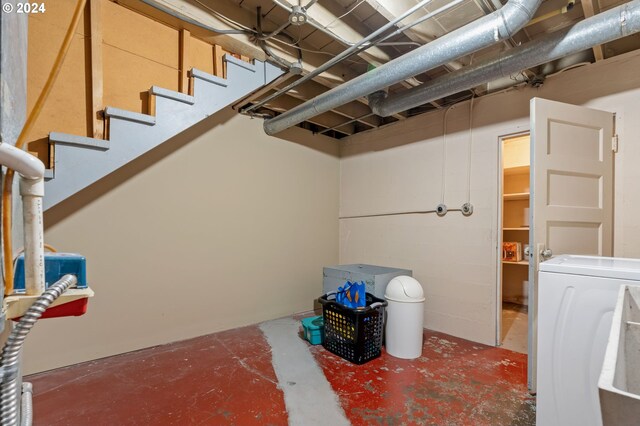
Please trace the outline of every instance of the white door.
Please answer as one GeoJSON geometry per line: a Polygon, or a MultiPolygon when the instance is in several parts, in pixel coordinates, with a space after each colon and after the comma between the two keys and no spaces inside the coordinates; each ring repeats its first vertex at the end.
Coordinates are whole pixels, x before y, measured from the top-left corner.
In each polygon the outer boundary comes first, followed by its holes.
{"type": "Polygon", "coordinates": [[[614,113],[606,112],[533,97],[530,103],[531,138],[530,227],[529,301],[528,382],[530,391],[536,392],[537,306],[538,264],[553,255],[572,254],[612,256],[613,174],[613,155],[612,146],[614,113]]]}

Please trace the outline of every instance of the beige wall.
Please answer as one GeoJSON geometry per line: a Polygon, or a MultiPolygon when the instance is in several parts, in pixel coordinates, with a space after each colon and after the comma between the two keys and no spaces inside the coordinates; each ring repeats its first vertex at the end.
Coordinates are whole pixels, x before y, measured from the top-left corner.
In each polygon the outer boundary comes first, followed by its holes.
{"type": "MultiPolygon", "coordinates": [[[[338,161],[331,141],[296,128],[287,134],[302,144],[264,136],[260,122],[225,111],[200,124],[46,214],[47,242],[65,251],[77,251],[88,256],[90,284],[97,294],[85,317],[41,321],[28,339],[25,355],[25,371],[30,373],[249,324],[311,308],[321,289],[321,266],[328,264],[362,262],[410,268],[425,287],[427,298],[426,327],[488,344],[495,342],[496,298],[498,175],[498,136],[528,130],[528,102],[533,95],[616,112],[620,151],[616,158],[616,196],[615,255],[640,258],[640,194],[638,190],[640,154],[640,54],[634,53],[551,77],[541,89],[527,89],[481,98],[475,102],[474,141],[471,158],[471,200],[476,211],[470,218],[453,211],[443,218],[426,214],[336,220],[336,215],[347,216],[432,209],[441,201],[442,175],[442,112],[424,115],[372,132],[360,134],[343,142],[342,159],[338,161]]],[[[461,103],[449,112],[445,175],[445,203],[451,208],[459,208],[467,194],[468,103],[461,103]]]]}
{"type": "Polygon", "coordinates": [[[296,129],[288,134],[290,138],[307,140],[309,146],[266,136],[262,129],[262,120],[252,120],[227,109],[206,120],[76,197],[46,213],[46,241],[61,250],[83,253],[88,259],[88,279],[96,294],[85,317],[44,320],[37,325],[27,341],[25,353],[25,371],[30,373],[249,324],[311,309],[322,290],[322,265],[337,263],[338,235],[338,193],[339,161],[336,153],[320,151],[336,145],[331,140],[296,129]]]}
{"type": "MultiPolygon", "coordinates": [[[[465,218],[458,212],[452,212],[441,218],[433,214],[401,215],[340,220],[340,263],[360,262],[409,268],[423,285],[426,295],[425,327],[487,344],[495,344],[497,292],[496,288],[498,219],[498,136],[529,130],[529,100],[534,96],[611,111],[617,113],[616,126],[621,142],[615,165],[615,256],[640,257],[640,192],[638,186],[640,174],[640,51],[585,67],[568,71],[548,79],[541,89],[526,88],[481,98],[475,101],[473,143],[471,162],[471,200],[475,210],[471,217],[465,218]]],[[[342,145],[340,196],[340,217],[434,209],[441,199],[443,154],[442,149],[442,111],[399,122],[375,132],[362,133],[348,138],[342,145]]],[[[456,105],[449,113],[445,171],[445,205],[458,209],[466,201],[469,131],[469,102],[456,105]]]]}

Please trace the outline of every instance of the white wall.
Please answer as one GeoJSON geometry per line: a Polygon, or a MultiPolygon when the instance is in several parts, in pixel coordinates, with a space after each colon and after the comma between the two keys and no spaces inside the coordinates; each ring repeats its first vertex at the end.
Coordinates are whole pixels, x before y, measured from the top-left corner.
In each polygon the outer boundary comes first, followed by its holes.
{"type": "MultiPolygon", "coordinates": [[[[497,301],[496,273],[497,269],[499,136],[529,130],[529,100],[535,96],[615,112],[620,145],[615,164],[615,231],[614,252],[616,256],[640,257],[640,192],[637,187],[640,180],[640,70],[640,51],[577,69],[549,78],[541,89],[526,88],[476,99],[474,107],[474,124],[471,163],[471,201],[475,208],[473,216],[464,217],[458,212],[452,212],[441,218],[432,213],[348,219],[343,217],[394,212],[408,212],[434,209],[441,200],[443,153],[442,149],[443,111],[425,114],[386,127],[380,130],[357,134],[347,139],[342,146],[340,193],[340,263],[366,263],[409,268],[423,285],[426,297],[425,327],[487,344],[495,344],[497,301]]],[[[466,200],[469,133],[469,101],[455,106],[448,115],[445,173],[445,205],[458,209],[466,200]]]]}
{"type": "Polygon", "coordinates": [[[262,129],[262,120],[252,120],[228,110],[217,114],[76,197],[46,213],[46,241],[60,250],[82,253],[88,258],[88,279],[97,296],[90,301],[88,313],[84,317],[42,320],[27,341],[25,352],[25,371],[30,373],[254,323],[312,309],[314,301],[322,292],[322,266],[338,262],[338,191],[339,163],[335,141],[294,128],[287,136],[304,143],[296,143],[266,136],[262,129]]]}

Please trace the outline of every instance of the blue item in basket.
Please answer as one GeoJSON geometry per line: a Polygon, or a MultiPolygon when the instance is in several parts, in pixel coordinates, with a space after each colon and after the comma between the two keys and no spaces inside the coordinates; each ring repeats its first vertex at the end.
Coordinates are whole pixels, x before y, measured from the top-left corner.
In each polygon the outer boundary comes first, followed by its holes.
{"type": "Polygon", "coordinates": [[[366,285],[362,280],[360,283],[347,281],[344,286],[338,288],[336,296],[336,302],[350,308],[358,308],[366,306],[366,285]]]}

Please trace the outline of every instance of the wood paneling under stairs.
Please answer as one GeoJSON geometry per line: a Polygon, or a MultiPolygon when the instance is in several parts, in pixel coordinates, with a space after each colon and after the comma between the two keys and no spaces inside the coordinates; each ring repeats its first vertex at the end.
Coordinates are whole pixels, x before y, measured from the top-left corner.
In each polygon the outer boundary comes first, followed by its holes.
{"type": "MultiPolygon", "coordinates": [[[[102,112],[106,105],[148,115],[152,112],[148,92],[151,85],[188,94],[187,71],[194,67],[214,75],[214,69],[220,70],[217,75],[224,78],[222,55],[232,53],[192,36],[187,30],[183,32],[158,22],[109,0],[90,0],[78,28],[57,80],[40,116],[28,139],[29,150],[40,158],[48,167],[52,167],[47,138],[51,131],[103,139],[105,127],[102,112]],[[217,58],[213,51],[218,51],[221,55],[217,58]]],[[[28,58],[28,96],[27,109],[31,109],[45,82],[68,26],[73,10],[73,2],[60,2],[43,14],[29,15],[28,58]]],[[[247,62],[252,59],[233,54],[247,62]]]]}

